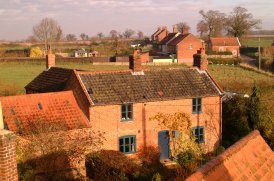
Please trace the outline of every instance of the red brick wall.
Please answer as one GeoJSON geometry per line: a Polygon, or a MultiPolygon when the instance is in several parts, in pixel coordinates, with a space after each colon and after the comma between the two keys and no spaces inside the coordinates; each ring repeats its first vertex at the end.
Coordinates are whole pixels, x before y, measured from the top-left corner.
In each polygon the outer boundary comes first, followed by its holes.
{"type": "Polygon", "coordinates": [[[71,76],[66,86],[65,90],[72,90],[75,97],[79,106],[84,113],[87,117],[89,120],[89,108],[90,104],[87,98],[87,97],[82,89],[80,82],[77,77],[75,73],[75,71],[71,76]]]}
{"type": "Polygon", "coordinates": [[[167,36],[168,32],[169,31],[165,30],[163,31],[158,35],[157,36],[157,42],[159,42],[165,38],[167,36]]]}
{"type": "Polygon", "coordinates": [[[192,127],[199,125],[204,126],[205,130],[205,143],[202,145],[206,151],[211,151],[217,147],[219,142],[220,134],[220,126],[221,108],[220,110],[221,102],[220,97],[207,97],[202,99],[202,103],[203,105],[201,114],[192,114],[192,99],[176,100],[168,101],[143,103],[139,103],[133,104],[133,121],[121,122],[121,105],[97,106],[90,108],[90,112],[91,124],[94,129],[98,129],[106,133],[105,134],[106,140],[103,148],[106,149],[118,150],[118,138],[122,136],[131,135],[136,135],[136,140],[137,152],[139,147],[146,143],[146,145],[153,145],[158,146],[158,135],[157,122],[155,121],[149,121],[149,117],[153,116],[159,112],[166,113],[174,113],[180,111],[186,112],[190,115],[192,122],[192,127]]]}
{"type": "Polygon", "coordinates": [[[222,47],[223,49],[223,51],[228,51],[233,52],[231,51],[235,51],[238,53],[233,57],[237,57],[241,55],[240,54],[239,46],[213,46],[212,49],[212,51],[220,52],[219,48],[222,47]]]}
{"type": "Polygon", "coordinates": [[[202,49],[202,44],[201,40],[194,36],[194,35],[191,34],[188,36],[182,41],[177,45],[177,55],[178,63],[182,63],[193,64],[193,55],[197,53],[198,49],[199,51],[201,47],[202,49]],[[192,45],[192,49],[190,49],[190,45],[192,45]]]}
{"type": "Polygon", "coordinates": [[[150,58],[149,56],[149,52],[145,52],[147,53],[141,53],[140,58],[141,62],[144,63],[145,63],[149,62],[150,58]]]}
{"type": "Polygon", "coordinates": [[[16,152],[16,137],[12,132],[5,130],[0,130],[0,180],[3,181],[17,181],[18,179],[17,169],[16,152]]]}

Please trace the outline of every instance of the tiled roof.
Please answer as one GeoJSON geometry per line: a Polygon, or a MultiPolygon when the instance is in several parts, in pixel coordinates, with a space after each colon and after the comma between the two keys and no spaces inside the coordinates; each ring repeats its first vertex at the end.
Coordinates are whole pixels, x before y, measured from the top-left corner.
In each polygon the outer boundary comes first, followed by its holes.
{"type": "Polygon", "coordinates": [[[169,33],[164,39],[159,42],[160,45],[164,45],[174,37],[177,33],[169,33]]]}
{"type": "Polygon", "coordinates": [[[185,180],[190,181],[198,181],[202,180],[206,181],[219,180],[248,180],[253,181],[258,180],[265,181],[274,180],[274,153],[261,136],[259,132],[256,130],[251,133],[233,145],[220,155],[210,161],[199,169],[192,175],[185,180]]]}
{"type": "Polygon", "coordinates": [[[27,85],[25,87],[26,90],[30,90],[42,93],[47,92],[54,92],[61,91],[63,90],[65,86],[73,71],[72,69],[61,68],[57,67],[52,67],[48,70],[44,71],[41,73],[33,80],[27,85]]]}
{"type": "Polygon", "coordinates": [[[83,84],[91,99],[95,105],[114,104],[119,104],[127,102],[145,102],[167,100],[196,97],[220,95],[220,91],[212,80],[208,75],[207,72],[201,72],[196,69],[181,68],[181,69],[156,70],[152,71],[144,71],[144,75],[133,75],[132,72],[127,71],[119,72],[111,72],[85,73],[77,72],[83,84]]]}
{"type": "Polygon", "coordinates": [[[16,96],[0,97],[0,100],[2,104],[3,115],[4,119],[4,123],[7,125],[8,129],[16,133],[27,134],[30,130],[30,125],[35,124],[34,121],[40,121],[53,124],[56,123],[57,125],[64,126],[64,129],[74,129],[79,128],[88,127],[89,124],[87,119],[79,107],[73,95],[72,91],[66,91],[62,92],[50,93],[21,95],[16,96]]]}
{"type": "Polygon", "coordinates": [[[191,34],[181,34],[178,36],[170,42],[169,41],[168,45],[173,46],[175,46],[179,43],[185,38],[189,35],[191,34]]]}
{"type": "Polygon", "coordinates": [[[211,41],[212,46],[241,46],[239,40],[238,42],[238,38],[236,37],[213,37],[215,38],[210,38],[210,43],[211,41]]]}

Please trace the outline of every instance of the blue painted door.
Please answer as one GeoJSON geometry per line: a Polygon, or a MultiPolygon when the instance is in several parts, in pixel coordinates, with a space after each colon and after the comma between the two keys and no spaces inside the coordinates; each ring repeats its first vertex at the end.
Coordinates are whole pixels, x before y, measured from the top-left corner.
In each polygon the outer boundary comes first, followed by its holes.
{"type": "Polygon", "coordinates": [[[158,145],[161,153],[160,156],[160,160],[169,159],[169,131],[162,131],[158,132],[158,145]]]}

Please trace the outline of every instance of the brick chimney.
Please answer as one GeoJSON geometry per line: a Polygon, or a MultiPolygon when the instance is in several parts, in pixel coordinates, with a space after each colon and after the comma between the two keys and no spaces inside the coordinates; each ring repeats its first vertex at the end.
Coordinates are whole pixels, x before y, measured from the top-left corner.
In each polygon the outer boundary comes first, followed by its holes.
{"type": "Polygon", "coordinates": [[[177,25],[173,25],[173,33],[178,33],[178,29],[177,25]]]}
{"type": "Polygon", "coordinates": [[[55,66],[55,56],[56,55],[52,54],[51,47],[49,46],[47,55],[46,56],[46,68],[49,69],[54,66],[55,66]]]}
{"type": "Polygon", "coordinates": [[[2,129],[0,129],[0,180],[13,181],[18,181],[17,165],[16,154],[16,138],[15,134],[10,131],[2,129]]]}
{"type": "Polygon", "coordinates": [[[189,30],[185,28],[182,30],[182,34],[185,35],[189,33],[189,30]]]}
{"type": "Polygon", "coordinates": [[[139,50],[134,50],[133,54],[133,58],[130,62],[130,70],[131,68],[133,72],[141,72],[143,71],[141,57],[140,59],[141,53],[141,51],[139,50]]]}
{"type": "Polygon", "coordinates": [[[203,70],[201,71],[207,70],[208,64],[207,56],[206,55],[205,50],[204,43],[202,43],[202,48],[199,48],[201,49],[197,51],[197,54],[194,54],[193,57],[194,61],[193,66],[197,67],[201,70],[203,70]]]}

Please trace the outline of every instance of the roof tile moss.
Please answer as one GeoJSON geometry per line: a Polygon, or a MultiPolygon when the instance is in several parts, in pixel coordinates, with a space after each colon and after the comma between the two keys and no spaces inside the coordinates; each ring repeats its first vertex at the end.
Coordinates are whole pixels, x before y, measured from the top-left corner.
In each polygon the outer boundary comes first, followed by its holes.
{"type": "Polygon", "coordinates": [[[144,71],[144,75],[134,75],[130,72],[117,72],[82,74],[79,71],[79,76],[92,101],[95,105],[118,104],[129,102],[146,102],[186,98],[210,96],[216,96],[220,95],[217,88],[206,72],[201,72],[196,69],[187,69],[172,69],[164,70],[144,71]]]}
{"type": "Polygon", "coordinates": [[[25,87],[26,90],[31,90],[33,91],[42,93],[47,92],[53,92],[62,91],[65,87],[68,80],[73,71],[72,69],[61,68],[57,67],[52,67],[48,70],[44,71],[41,73],[27,85],[25,87]]]}

